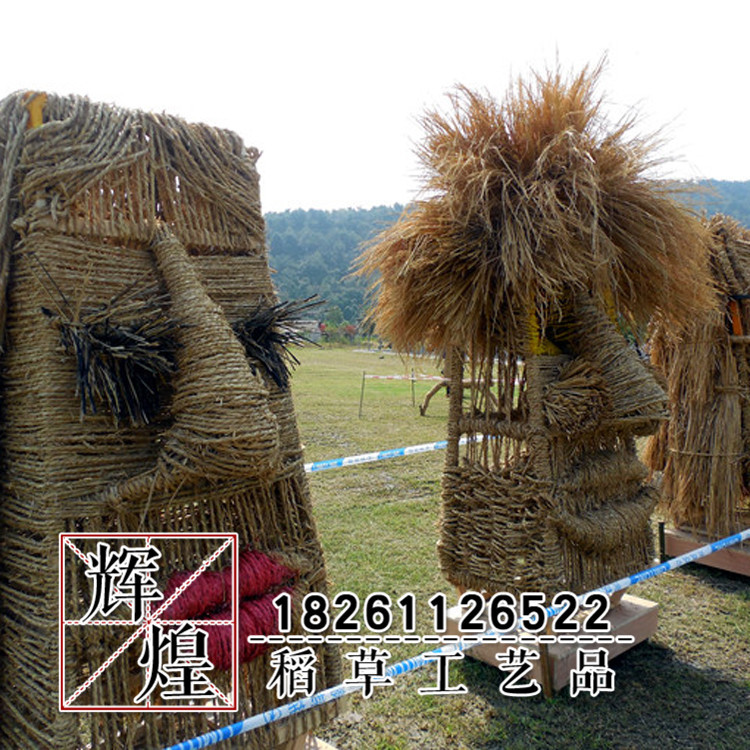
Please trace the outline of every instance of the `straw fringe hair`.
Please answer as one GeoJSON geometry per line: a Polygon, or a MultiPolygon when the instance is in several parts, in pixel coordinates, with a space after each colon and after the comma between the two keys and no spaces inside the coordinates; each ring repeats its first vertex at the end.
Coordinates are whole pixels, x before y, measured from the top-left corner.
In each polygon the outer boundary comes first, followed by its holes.
{"type": "Polygon", "coordinates": [[[425,136],[418,153],[425,170],[425,197],[407,210],[396,224],[379,235],[360,257],[360,273],[381,275],[373,287],[380,293],[373,313],[379,332],[404,351],[423,345],[436,352],[470,341],[481,347],[500,336],[510,348],[518,336],[519,312],[534,307],[543,321],[558,310],[569,290],[590,290],[600,301],[615,298],[616,308],[628,319],[642,325],[659,308],[677,325],[712,305],[711,286],[705,272],[707,234],[697,219],[672,196],[675,186],[647,177],[655,163],[656,140],[634,135],[634,117],[612,126],[606,120],[595,92],[602,64],[566,79],[559,69],[516,84],[502,103],[460,85],[450,97],[451,113],[428,112],[422,119],[425,136]]]}

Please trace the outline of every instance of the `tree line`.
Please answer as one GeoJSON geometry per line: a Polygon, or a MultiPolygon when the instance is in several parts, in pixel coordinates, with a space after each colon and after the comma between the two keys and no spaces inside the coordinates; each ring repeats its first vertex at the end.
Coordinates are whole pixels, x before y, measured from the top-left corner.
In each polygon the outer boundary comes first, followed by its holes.
{"type": "Polygon", "coordinates": [[[321,318],[334,327],[360,324],[365,314],[365,296],[369,283],[366,279],[351,276],[352,264],[366,242],[397,220],[403,210],[402,204],[367,209],[307,210],[289,210],[265,215],[271,268],[276,272],[273,278],[281,299],[301,299],[316,294],[327,301],[320,313],[321,318]]]}
{"type": "MultiPolygon", "coordinates": [[[[265,215],[270,264],[275,271],[274,282],[282,300],[305,298],[315,294],[326,300],[319,313],[319,319],[326,322],[330,329],[342,329],[348,325],[359,326],[366,313],[366,293],[369,282],[365,279],[351,276],[352,264],[366,243],[397,219],[405,208],[399,204],[366,209],[354,208],[331,210],[289,210],[282,212],[270,212],[265,215]]],[[[696,210],[707,215],[722,213],[732,216],[745,226],[750,227],[750,181],[739,182],[707,180],[696,184],[699,190],[682,196],[696,210]]]]}

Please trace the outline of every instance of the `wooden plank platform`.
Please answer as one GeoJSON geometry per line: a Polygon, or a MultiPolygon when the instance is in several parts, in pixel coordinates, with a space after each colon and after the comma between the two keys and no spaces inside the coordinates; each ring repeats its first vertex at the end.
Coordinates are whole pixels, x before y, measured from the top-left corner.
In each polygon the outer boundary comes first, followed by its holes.
{"type": "MultiPolygon", "coordinates": [[[[695,564],[702,564],[722,570],[750,577],[750,549],[747,545],[737,546],[738,545],[720,550],[695,561],[695,564]]],[[[693,534],[685,530],[673,528],[665,528],[664,535],[664,553],[670,557],[675,557],[695,550],[710,543],[710,539],[705,535],[698,533],[693,534]]]]}
{"type": "MultiPolygon", "coordinates": [[[[598,648],[606,648],[608,661],[650,637],[656,632],[658,621],[658,605],[654,602],[631,595],[625,594],[619,605],[611,609],[605,618],[611,623],[610,636],[633,636],[633,643],[556,643],[543,646],[536,644],[528,644],[529,648],[540,651],[540,658],[532,661],[533,667],[527,678],[537,680],[544,688],[545,694],[549,696],[565,687],[569,683],[571,670],[576,668],[577,653],[579,648],[593,649],[598,648]],[[545,648],[547,652],[548,671],[545,675],[545,660],[541,655],[545,648]]],[[[467,656],[478,659],[495,667],[499,665],[497,657],[511,647],[516,647],[520,644],[488,643],[475,646],[466,652],[467,656]]],[[[458,605],[448,611],[447,633],[451,635],[462,635],[458,628],[462,612],[458,605]]]]}
{"type": "Polygon", "coordinates": [[[288,743],[278,747],[277,750],[337,750],[334,747],[322,740],[310,734],[305,734],[288,743]]]}

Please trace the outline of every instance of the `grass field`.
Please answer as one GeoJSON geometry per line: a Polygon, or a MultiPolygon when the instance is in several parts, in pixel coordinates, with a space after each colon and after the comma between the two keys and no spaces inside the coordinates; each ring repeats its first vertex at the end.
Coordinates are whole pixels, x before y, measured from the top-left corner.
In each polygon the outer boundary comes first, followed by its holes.
{"type": "MultiPolygon", "coordinates": [[[[469,692],[456,696],[419,696],[417,688],[435,686],[435,670],[428,668],[398,678],[394,686],[377,688],[369,701],[355,694],[342,716],[321,730],[318,735],[341,750],[360,748],[383,750],[473,748],[750,748],[750,583],[745,579],[692,564],[634,587],[631,593],[660,603],[658,634],[614,660],[615,692],[596,696],[559,694],[553,698],[504,698],[498,689],[503,672],[468,658],[451,666],[450,684],[465,684],[469,692]]],[[[436,550],[443,451],[310,474],[314,509],[328,565],[331,593],[353,591],[361,598],[380,590],[395,599],[411,591],[417,602],[417,634],[433,633],[427,600],[437,592],[447,593],[450,606],[457,596],[439,573],[436,550]]],[[[445,439],[448,400],[440,393],[433,399],[426,417],[420,417],[407,381],[366,379],[361,419],[358,414],[363,374],[406,374],[413,366],[429,375],[437,372],[432,361],[405,364],[396,356],[339,349],[304,349],[292,388],[307,462],[445,439]]],[[[391,663],[426,650],[425,646],[389,646],[391,663]]],[[[417,403],[432,384],[423,381],[416,386],[417,403]]],[[[345,677],[351,664],[344,659],[345,677]]]]}

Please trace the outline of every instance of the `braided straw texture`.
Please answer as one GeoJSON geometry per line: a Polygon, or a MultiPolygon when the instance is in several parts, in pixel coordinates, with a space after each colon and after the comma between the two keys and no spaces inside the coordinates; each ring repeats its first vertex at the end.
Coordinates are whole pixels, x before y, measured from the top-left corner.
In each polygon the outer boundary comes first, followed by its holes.
{"type": "MultiPolygon", "coordinates": [[[[297,572],[293,597],[326,589],[324,560],[315,528],[291,396],[265,377],[257,363],[247,361],[229,326],[258,305],[276,303],[267,261],[255,163],[258,153],[231,133],[165,116],[127,111],[81,99],[48,96],[42,126],[26,130],[28,114],[18,94],[0,102],[0,296],[6,316],[2,380],[2,482],[0,566],[1,625],[0,744],[3,748],[159,747],[207,732],[230,715],[199,713],[61,713],[58,709],[58,539],[60,532],[238,532],[240,546],[265,552],[297,572]],[[76,390],[76,360],[61,347],[59,330],[40,308],[64,309],[74,317],[105,305],[128,288],[132,299],[154,304],[154,286],[167,313],[178,323],[178,371],[164,387],[162,411],[146,426],[115,425],[107,410],[81,417],[76,390]]],[[[67,627],[65,673],[68,696],[126,640],[118,627],[67,627]]],[[[143,685],[137,648],[129,648],[79,698],[82,705],[129,704],[143,685]]],[[[237,720],[277,705],[276,692],[265,689],[272,672],[267,653],[240,668],[237,720]]],[[[316,709],[229,743],[242,748],[269,748],[312,729],[338,710],[334,706],[316,709]]],[[[205,540],[187,539],[165,545],[156,580],[161,591],[174,571],[195,570],[207,554],[205,540]]],[[[66,554],[65,619],[82,618],[92,589],[83,564],[66,554]]],[[[318,647],[318,689],[340,682],[338,654],[329,646],[318,647]]],[[[224,692],[231,687],[228,673],[212,671],[209,678],[224,692]]],[[[94,541],[77,540],[85,555],[94,550],[94,541]]]]}
{"type": "Polygon", "coordinates": [[[166,227],[160,227],[153,246],[159,269],[170,293],[172,313],[182,324],[181,333],[182,345],[178,351],[178,373],[174,381],[172,408],[175,419],[166,436],[161,457],[163,474],[174,477],[184,471],[213,479],[228,479],[240,476],[268,476],[279,470],[278,424],[268,408],[268,392],[260,375],[251,372],[244,349],[232,332],[220,306],[211,300],[202,285],[184,247],[166,227]]]}
{"type": "Polygon", "coordinates": [[[633,436],[655,430],[665,417],[665,395],[645,365],[634,355],[605,313],[585,295],[577,295],[548,333],[567,354],[507,353],[499,346],[488,358],[476,355],[468,359],[455,349],[451,355],[451,396],[439,552],[444,576],[456,586],[491,592],[545,591],[549,596],[562,589],[583,592],[647,564],[653,551],[649,521],[658,493],[643,481],[648,473],[636,454],[633,436]],[[458,441],[465,435],[482,441],[469,441],[461,456],[458,441]]]}

